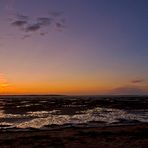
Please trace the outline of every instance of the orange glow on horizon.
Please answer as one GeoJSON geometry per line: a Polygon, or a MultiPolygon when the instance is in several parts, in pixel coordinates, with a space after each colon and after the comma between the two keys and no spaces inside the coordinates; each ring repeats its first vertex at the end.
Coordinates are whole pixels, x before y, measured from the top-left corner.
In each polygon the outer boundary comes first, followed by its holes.
{"type": "Polygon", "coordinates": [[[46,84],[38,84],[14,85],[10,85],[2,84],[0,85],[5,85],[5,87],[2,87],[4,88],[0,90],[0,94],[101,94],[105,91],[107,87],[103,86],[105,87],[94,86],[86,84],[68,84],[59,85],[51,84],[52,85],[46,84]]]}
{"type": "MultiPolygon", "coordinates": [[[[62,81],[58,80],[52,81],[51,80],[47,81],[43,81],[39,80],[38,82],[36,81],[25,81],[27,80],[21,81],[12,81],[12,79],[7,80],[5,74],[1,74],[0,77],[0,94],[3,95],[12,94],[16,95],[39,94],[56,94],[75,95],[103,95],[111,93],[115,90],[119,91],[121,89],[125,91],[126,89],[128,90],[135,89],[136,91],[138,85],[129,85],[128,83],[126,84],[123,80],[122,84],[121,81],[115,81],[103,78],[97,81],[94,79],[95,80],[87,79],[82,79],[82,77],[80,77],[77,81],[72,79],[71,81],[70,79],[66,80],[66,79],[62,81]]],[[[143,91],[147,91],[147,89],[144,85],[143,87],[139,85],[141,90],[143,91]]]]}

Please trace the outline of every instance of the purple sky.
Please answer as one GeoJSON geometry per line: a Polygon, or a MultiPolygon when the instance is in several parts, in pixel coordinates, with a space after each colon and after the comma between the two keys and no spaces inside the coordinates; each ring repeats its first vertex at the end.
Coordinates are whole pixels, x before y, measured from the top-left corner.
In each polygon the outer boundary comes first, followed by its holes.
{"type": "Polygon", "coordinates": [[[0,84],[0,93],[46,93],[81,94],[107,94],[111,93],[116,94],[148,94],[148,41],[148,1],[146,0],[0,0],[0,84]]]}

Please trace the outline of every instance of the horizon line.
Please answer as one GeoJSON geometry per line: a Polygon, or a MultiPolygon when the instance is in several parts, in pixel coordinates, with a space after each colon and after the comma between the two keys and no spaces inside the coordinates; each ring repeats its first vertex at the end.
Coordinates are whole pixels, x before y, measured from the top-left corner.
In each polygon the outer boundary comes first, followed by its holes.
{"type": "Polygon", "coordinates": [[[0,96],[148,96],[148,94],[86,94],[88,95],[84,94],[0,94],[0,96]]]}

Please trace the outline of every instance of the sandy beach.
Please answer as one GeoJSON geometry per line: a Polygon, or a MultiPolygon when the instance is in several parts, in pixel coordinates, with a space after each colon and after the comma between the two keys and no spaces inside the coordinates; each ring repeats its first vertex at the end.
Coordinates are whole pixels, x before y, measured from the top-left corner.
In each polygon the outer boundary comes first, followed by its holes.
{"type": "Polygon", "coordinates": [[[146,148],[148,144],[148,124],[140,123],[142,124],[132,125],[115,126],[105,127],[94,127],[96,128],[91,127],[91,128],[84,127],[78,128],[80,127],[72,127],[59,129],[49,130],[37,130],[33,129],[30,131],[4,131],[0,132],[0,147],[3,148],[8,148],[10,147],[17,148],[17,147],[24,148],[75,148],[85,147],[86,148],[126,148],[124,147],[133,148],[146,148]]]}

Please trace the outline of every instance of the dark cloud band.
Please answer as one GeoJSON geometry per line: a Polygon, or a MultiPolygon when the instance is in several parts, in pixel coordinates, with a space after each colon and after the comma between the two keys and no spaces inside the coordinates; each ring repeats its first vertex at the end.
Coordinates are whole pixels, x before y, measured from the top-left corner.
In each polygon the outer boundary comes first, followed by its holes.
{"type": "Polygon", "coordinates": [[[61,16],[63,12],[50,12],[50,15],[47,17],[38,17],[34,20],[31,20],[29,16],[24,15],[20,14],[18,14],[15,16],[15,20],[12,22],[11,23],[12,26],[16,26],[17,27],[22,31],[25,33],[28,33],[26,34],[23,37],[24,40],[26,37],[30,37],[31,36],[27,34],[30,33],[33,33],[38,31],[40,30],[42,31],[38,34],[42,36],[46,35],[45,34],[44,31],[46,30],[43,30],[45,26],[46,27],[55,26],[57,30],[58,30],[62,31],[65,27],[65,19],[63,18],[61,18],[61,16]]]}

